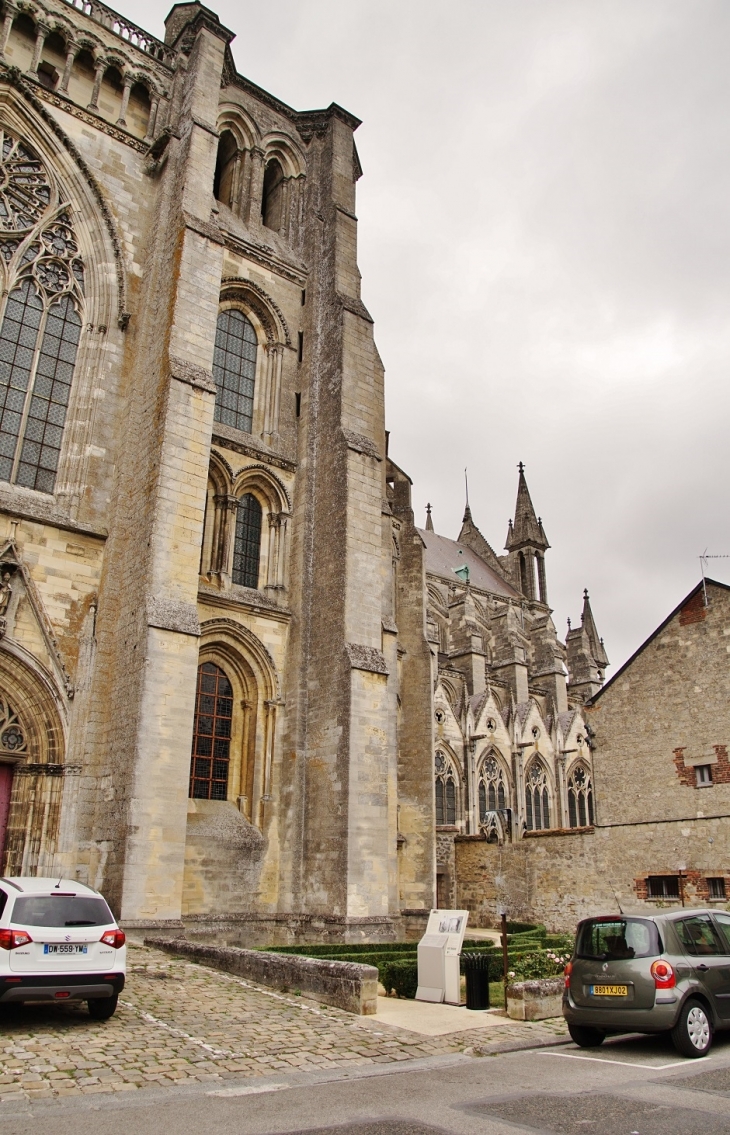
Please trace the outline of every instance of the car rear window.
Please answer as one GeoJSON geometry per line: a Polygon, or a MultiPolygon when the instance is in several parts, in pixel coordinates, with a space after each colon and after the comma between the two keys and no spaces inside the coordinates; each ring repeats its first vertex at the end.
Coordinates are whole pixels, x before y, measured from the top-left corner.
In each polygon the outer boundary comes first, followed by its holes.
{"type": "Polygon", "coordinates": [[[655,956],[661,952],[657,927],[651,920],[624,917],[613,920],[588,920],[581,925],[576,946],[576,957],[601,960],[625,960],[655,956]]]}
{"type": "Polygon", "coordinates": [[[105,901],[100,897],[92,897],[73,895],[52,895],[50,896],[25,896],[16,898],[12,913],[12,922],[18,925],[48,927],[69,927],[100,926],[114,924],[114,919],[105,901]]]}

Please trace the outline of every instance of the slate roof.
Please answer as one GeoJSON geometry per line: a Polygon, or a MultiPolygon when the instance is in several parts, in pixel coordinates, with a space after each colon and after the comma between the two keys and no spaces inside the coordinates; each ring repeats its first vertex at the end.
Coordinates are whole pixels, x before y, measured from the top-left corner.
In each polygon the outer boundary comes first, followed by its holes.
{"type": "Polygon", "coordinates": [[[471,585],[478,590],[488,591],[506,597],[520,597],[520,593],[512,587],[467,546],[425,529],[417,529],[426,546],[425,563],[427,573],[438,576],[450,582],[457,582],[456,569],[462,567],[466,564],[469,568],[471,585]]]}

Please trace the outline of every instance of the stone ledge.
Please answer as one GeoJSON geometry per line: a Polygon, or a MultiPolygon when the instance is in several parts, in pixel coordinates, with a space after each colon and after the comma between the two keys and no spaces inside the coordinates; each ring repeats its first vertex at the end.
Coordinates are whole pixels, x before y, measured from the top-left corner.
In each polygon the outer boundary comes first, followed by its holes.
{"type": "Polygon", "coordinates": [[[145,937],[144,944],[170,953],[194,958],[198,962],[277,989],[298,990],[315,1000],[360,1015],[374,1015],[377,1011],[377,996],[378,974],[377,967],[346,962],[329,961],[297,955],[283,955],[265,951],[257,951],[225,946],[212,946],[191,942],[183,938],[145,937]]]}
{"type": "Polygon", "coordinates": [[[195,637],[200,637],[200,627],[197,610],[195,606],[182,601],[149,596],[147,600],[147,622],[150,627],[167,630],[195,637]]]}
{"type": "Polygon", "coordinates": [[[345,647],[350,661],[351,668],[384,675],[389,675],[389,671],[382,651],[365,645],[353,643],[346,643],[345,647]]]}

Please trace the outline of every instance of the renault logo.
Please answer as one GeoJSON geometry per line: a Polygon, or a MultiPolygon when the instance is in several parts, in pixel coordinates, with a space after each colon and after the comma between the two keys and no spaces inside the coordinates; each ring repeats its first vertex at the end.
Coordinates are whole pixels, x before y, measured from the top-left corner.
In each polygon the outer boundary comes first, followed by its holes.
{"type": "Polygon", "coordinates": [[[604,963],[602,967],[603,972],[607,972],[608,968],[608,963],[604,963]]]}

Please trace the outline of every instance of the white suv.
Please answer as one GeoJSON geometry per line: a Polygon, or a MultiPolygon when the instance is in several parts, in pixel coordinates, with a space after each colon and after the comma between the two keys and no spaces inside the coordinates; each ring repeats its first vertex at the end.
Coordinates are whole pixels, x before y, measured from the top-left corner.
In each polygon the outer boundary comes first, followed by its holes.
{"type": "Polygon", "coordinates": [[[69,879],[12,877],[0,879],[0,1006],[25,1002],[87,1000],[90,1016],[103,1021],[112,1016],[125,982],[126,953],[125,938],[103,897],[91,888],[69,879]]]}

